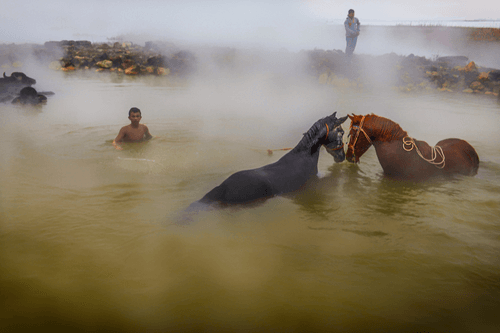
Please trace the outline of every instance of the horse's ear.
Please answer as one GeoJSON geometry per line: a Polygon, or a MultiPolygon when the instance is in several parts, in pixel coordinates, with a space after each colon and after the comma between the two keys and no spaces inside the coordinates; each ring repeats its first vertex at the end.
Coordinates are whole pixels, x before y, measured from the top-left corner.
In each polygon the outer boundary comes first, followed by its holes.
{"type": "Polygon", "coordinates": [[[338,124],[337,126],[345,122],[347,120],[348,116],[344,116],[346,117],[339,118],[337,121],[337,125],[338,124]]]}
{"type": "Polygon", "coordinates": [[[336,110],[330,117],[335,117],[336,119],[336,112],[337,114],[336,110]]]}
{"type": "Polygon", "coordinates": [[[347,115],[352,122],[354,119],[354,113],[353,116],[349,115],[347,115]]]}

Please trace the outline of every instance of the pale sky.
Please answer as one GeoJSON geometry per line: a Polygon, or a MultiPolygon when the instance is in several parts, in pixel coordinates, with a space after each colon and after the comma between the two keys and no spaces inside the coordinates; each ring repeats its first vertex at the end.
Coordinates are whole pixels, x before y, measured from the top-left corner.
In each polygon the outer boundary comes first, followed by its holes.
{"type": "Polygon", "coordinates": [[[371,0],[348,1],[336,0],[217,0],[207,1],[185,0],[89,0],[85,1],[63,0],[34,1],[30,0],[0,0],[0,43],[41,43],[51,40],[89,40],[93,42],[101,42],[112,37],[131,34],[142,36],[147,40],[161,39],[191,42],[224,43],[251,41],[262,39],[273,39],[288,42],[298,38],[312,25],[324,24],[328,20],[343,20],[350,8],[355,9],[357,17],[363,22],[371,20],[443,20],[452,18],[459,19],[500,19],[500,2],[489,0],[420,0],[416,1],[386,0],[375,1],[371,0]]]}
{"type": "Polygon", "coordinates": [[[337,16],[339,8],[351,8],[356,11],[356,15],[371,20],[377,19],[386,20],[429,20],[460,19],[472,20],[483,19],[500,19],[500,2],[489,0],[420,0],[416,1],[400,0],[379,0],[375,1],[371,0],[347,1],[334,0],[304,0],[308,8],[315,16],[325,18],[337,16]]]}

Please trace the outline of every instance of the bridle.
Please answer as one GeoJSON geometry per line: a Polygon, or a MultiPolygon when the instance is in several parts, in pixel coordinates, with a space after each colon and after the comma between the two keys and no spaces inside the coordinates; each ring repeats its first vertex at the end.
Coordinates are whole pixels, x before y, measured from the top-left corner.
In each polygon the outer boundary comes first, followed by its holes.
{"type": "MultiPolygon", "coordinates": [[[[336,148],[330,149],[331,148],[327,148],[331,151],[336,151],[342,149],[343,149],[344,145],[343,141],[342,144],[342,145],[336,148]]],[[[326,129],[327,129],[327,133],[325,139],[326,140],[328,138],[329,134],[329,127],[327,123],[325,123],[326,129]]],[[[334,128],[335,131],[335,128],[339,127],[340,125],[334,128]]]]}
{"type": "MultiPolygon", "coordinates": [[[[355,150],[355,146],[357,142],[360,132],[364,132],[363,133],[370,144],[374,144],[373,143],[365,131],[362,127],[363,124],[366,116],[363,116],[357,130],[353,144],[348,144],[348,149],[351,148],[354,155],[355,150]]],[[[350,130],[350,132],[353,128],[353,124],[351,121],[350,130]]]]}

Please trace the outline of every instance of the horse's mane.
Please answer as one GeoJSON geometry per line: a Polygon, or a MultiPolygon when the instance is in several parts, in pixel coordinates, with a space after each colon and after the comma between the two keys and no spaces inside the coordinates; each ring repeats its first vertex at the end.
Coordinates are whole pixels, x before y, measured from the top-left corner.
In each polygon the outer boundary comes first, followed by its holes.
{"type": "Polygon", "coordinates": [[[401,128],[400,125],[389,119],[373,114],[366,115],[364,124],[369,125],[372,130],[377,134],[378,140],[384,142],[388,142],[394,140],[398,140],[403,138],[409,134],[401,128]]]}
{"type": "MultiPolygon", "coordinates": [[[[307,132],[303,134],[303,138],[301,140],[294,149],[295,150],[308,149],[318,143],[319,138],[326,136],[327,130],[325,124],[329,122],[329,117],[325,117],[315,122],[307,132]]],[[[331,127],[330,130],[334,130],[331,127]]]]}

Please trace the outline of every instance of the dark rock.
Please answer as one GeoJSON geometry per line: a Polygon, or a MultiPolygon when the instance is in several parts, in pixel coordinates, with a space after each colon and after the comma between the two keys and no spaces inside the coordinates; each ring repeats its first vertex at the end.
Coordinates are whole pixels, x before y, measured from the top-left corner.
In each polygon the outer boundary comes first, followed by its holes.
{"type": "Polygon", "coordinates": [[[445,63],[449,65],[450,67],[461,66],[466,66],[469,62],[469,61],[468,57],[462,56],[446,56],[444,57],[440,57],[436,59],[436,62],[445,63]]]}
{"type": "Polygon", "coordinates": [[[483,90],[485,88],[483,84],[482,83],[478,81],[475,81],[470,84],[470,88],[474,90],[483,90]]]}
{"type": "Polygon", "coordinates": [[[147,67],[148,66],[152,66],[161,67],[163,64],[163,57],[159,56],[152,56],[154,57],[149,57],[146,62],[147,67]]]}
{"type": "Polygon", "coordinates": [[[500,70],[492,70],[491,72],[490,70],[488,77],[490,81],[496,82],[500,82],[500,70]]]}
{"type": "Polygon", "coordinates": [[[123,60],[121,56],[116,56],[109,59],[112,61],[112,67],[116,68],[117,67],[121,67],[123,62],[123,60]]]}
{"type": "Polygon", "coordinates": [[[96,62],[104,61],[105,60],[109,59],[109,57],[107,53],[105,52],[103,53],[98,55],[94,58],[96,62]]]}

